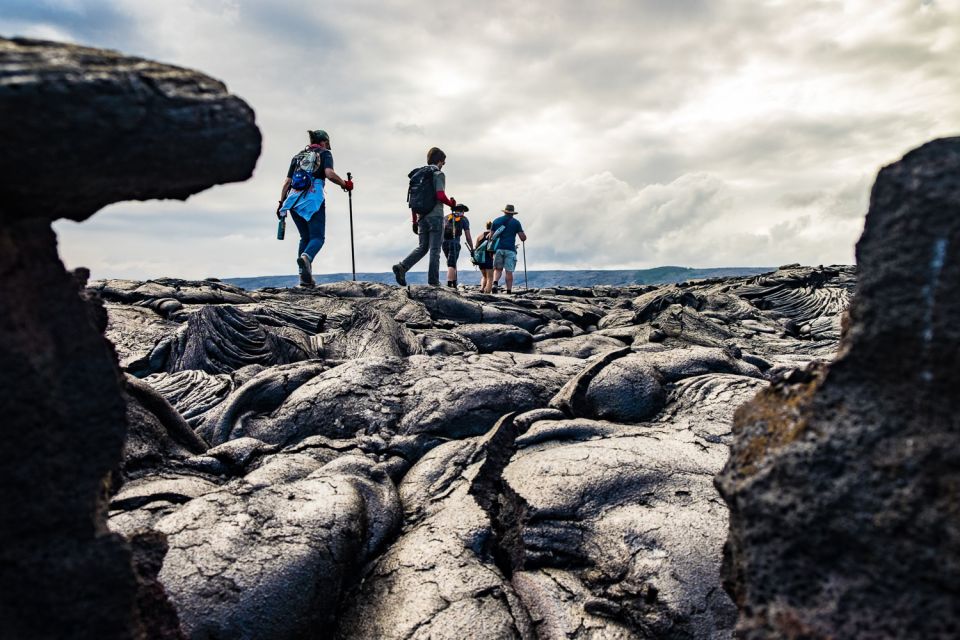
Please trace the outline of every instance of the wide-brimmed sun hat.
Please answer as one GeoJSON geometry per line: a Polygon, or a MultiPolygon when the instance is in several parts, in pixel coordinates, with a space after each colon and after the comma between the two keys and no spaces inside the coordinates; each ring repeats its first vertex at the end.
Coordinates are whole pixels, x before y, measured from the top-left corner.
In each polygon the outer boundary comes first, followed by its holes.
{"type": "Polygon", "coordinates": [[[518,213],[515,209],[515,208],[513,204],[507,204],[503,210],[502,211],[503,213],[510,214],[514,215],[518,213]]]}

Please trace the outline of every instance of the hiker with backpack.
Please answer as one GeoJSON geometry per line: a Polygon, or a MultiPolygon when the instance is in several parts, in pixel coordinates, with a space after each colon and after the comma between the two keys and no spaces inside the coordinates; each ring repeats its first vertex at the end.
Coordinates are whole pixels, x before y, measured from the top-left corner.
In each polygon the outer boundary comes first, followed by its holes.
{"type": "Polygon", "coordinates": [[[465,213],[470,210],[465,204],[458,204],[452,208],[452,212],[444,218],[442,250],[447,260],[447,286],[457,290],[457,263],[461,248],[460,241],[460,236],[465,235],[468,251],[472,254],[474,249],[470,229],[469,221],[465,213]]]}
{"type": "Polygon", "coordinates": [[[485,229],[477,239],[474,251],[472,253],[473,259],[473,263],[477,265],[481,273],[480,291],[484,293],[490,293],[492,289],[493,279],[493,257],[494,253],[489,247],[492,235],[492,221],[487,221],[485,229]]]}
{"type": "Polygon", "coordinates": [[[493,262],[494,271],[493,278],[493,293],[498,291],[501,272],[505,272],[506,293],[512,293],[513,277],[517,262],[516,243],[517,236],[524,242],[527,238],[521,224],[515,217],[517,213],[513,204],[507,204],[502,211],[504,215],[495,219],[492,226],[493,238],[492,247],[495,251],[493,262]]]}
{"type": "Polygon", "coordinates": [[[311,287],[315,284],[312,274],[312,264],[325,242],[325,223],[326,219],[324,185],[326,178],[349,192],[353,189],[353,180],[343,180],[334,170],[329,135],[323,129],[308,131],[310,144],[292,158],[282,187],[277,216],[282,220],[289,211],[300,235],[297,261],[300,277],[300,286],[311,287]]]}
{"type": "Polygon", "coordinates": [[[456,206],[456,200],[445,195],[445,176],[442,170],[446,160],[445,152],[434,146],[427,153],[427,165],[411,171],[408,175],[410,179],[407,200],[411,212],[413,232],[418,235],[419,244],[407,257],[392,267],[397,283],[402,286],[406,286],[405,273],[429,252],[428,277],[428,285],[439,286],[439,260],[441,248],[443,221],[443,208],[445,204],[452,208],[456,206]]]}

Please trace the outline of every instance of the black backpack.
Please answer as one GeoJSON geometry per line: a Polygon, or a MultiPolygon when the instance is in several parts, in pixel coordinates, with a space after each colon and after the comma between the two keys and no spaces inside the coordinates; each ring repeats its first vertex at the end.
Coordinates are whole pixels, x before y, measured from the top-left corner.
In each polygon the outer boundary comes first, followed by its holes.
{"type": "Polygon", "coordinates": [[[429,214],[434,208],[437,202],[436,191],[434,185],[434,173],[439,170],[434,166],[428,165],[413,170],[407,175],[410,179],[407,197],[408,206],[415,213],[421,215],[429,214]]]}

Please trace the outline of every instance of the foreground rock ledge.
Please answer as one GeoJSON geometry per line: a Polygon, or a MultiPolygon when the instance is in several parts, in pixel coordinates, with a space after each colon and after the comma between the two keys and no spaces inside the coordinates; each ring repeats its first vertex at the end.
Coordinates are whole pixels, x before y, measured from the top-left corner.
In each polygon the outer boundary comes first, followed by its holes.
{"type": "Polygon", "coordinates": [[[83,220],[107,204],[130,199],[174,198],[183,199],[212,185],[248,179],[259,153],[261,138],[250,106],[228,92],[221,82],[197,72],[105,50],[34,40],[0,38],[0,101],[4,111],[0,123],[0,175],[0,216],[35,217],[50,221],[60,218],[83,220]]]}
{"type": "Polygon", "coordinates": [[[251,109],[214,80],[199,73],[100,50],[46,42],[0,39],[0,140],[0,310],[0,414],[3,418],[5,462],[0,469],[0,500],[6,507],[0,516],[0,628],[5,638],[180,638],[176,615],[156,579],[167,545],[160,534],[137,535],[132,544],[107,529],[105,514],[109,473],[119,467],[127,430],[122,379],[113,349],[103,335],[108,317],[91,292],[84,292],[85,273],[67,274],[58,257],[51,221],[63,217],[81,221],[108,203],[131,198],[182,198],[218,183],[250,177],[261,142],[251,109]]]}
{"type": "Polygon", "coordinates": [[[764,392],[737,413],[731,459],[716,483],[730,506],[730,531],[724,570],[725,584],[741,610],[738,632],[743,638],[954,638],[960,635],[960,400],[960,257],[960,137],[929,142],[881,171],[874,187],[864,233],[857,247],[860,276],[839,358],[828,366],[817,366],[764,392]]]}

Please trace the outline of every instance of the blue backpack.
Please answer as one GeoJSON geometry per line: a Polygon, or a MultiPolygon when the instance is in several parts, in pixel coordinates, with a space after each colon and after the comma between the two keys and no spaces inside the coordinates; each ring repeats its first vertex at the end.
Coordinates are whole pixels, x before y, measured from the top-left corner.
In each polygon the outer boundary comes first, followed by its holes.
{"type": "Polygon", "coordinates": [[[501,235],[506,229],[506,223],[496,228],[493,232],[491,236],[488,241],[489,251],[494,252],[498,249],[501,235]]]}
{"type": "Polygon", "coordinates": [[[298,167],[291,176],[291,188],[302,191],[308,189],[312,186],[314,178],[313,174],[321,164],[321,153],[315,150],[307,149],[296,155],[294,159],[297,163],[298,167]]]}

